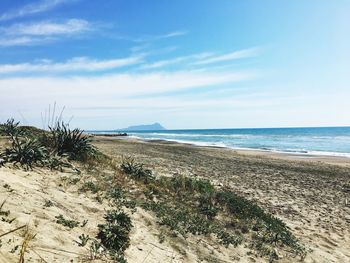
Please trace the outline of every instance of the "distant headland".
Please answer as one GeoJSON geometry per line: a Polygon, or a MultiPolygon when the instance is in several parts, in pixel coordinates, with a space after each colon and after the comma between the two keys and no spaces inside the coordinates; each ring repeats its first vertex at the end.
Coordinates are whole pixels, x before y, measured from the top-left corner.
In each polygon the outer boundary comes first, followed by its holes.
{"type": "Polygon", "coordinates": [[[122,131],[145,131],[162,130],[166,130],[166,128],[161,125],[162,124],[155,122],[157,123],[141,125],[130,126],[126,128],[119,130],[122,131]]]}

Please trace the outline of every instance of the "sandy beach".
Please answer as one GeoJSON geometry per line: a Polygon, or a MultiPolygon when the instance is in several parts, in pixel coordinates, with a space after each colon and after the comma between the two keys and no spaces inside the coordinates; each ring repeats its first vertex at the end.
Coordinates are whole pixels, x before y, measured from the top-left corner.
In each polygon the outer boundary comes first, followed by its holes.
{"type": "MultiPolygon", "coordinates": [[[[155,176],[185,176],[207,178],[217,187],[227,187],[250,200],[254,200],[262,207],[285,222],[295,236],[305,245],[307,252],[304,262],[350,262],[350,159],[329,157],[302,158],[298,156],[264,152],[246,151],[238,151],[224,148],[202,147],[162,141],[151,141],[147,142],[134,139],[95,137],[93,142],[99,150],[111,157],[118,164],[124,156],[132,156],[154,172],[155,176]]],[[[11,223],[1,222],[1,234],[28,223],[31,233],[36,236],[31,240],[26,253],[26,262],[101,262],[89,259],[89,248],[77,246],[78,236],[83,233],[96,237],[96,226],[103,218],[104,211],[111,206],[107,200],[98,201],[95,194],[79,191],[83,183],[90,180],[102,185],[119,176],[116,172],[105,169],[83,171],[79,174],[38,169],[27,171],[8,166],[0,167],[1,201],[6,200],[1,211],[10,211],[11,223]],[[86,226],[68,230],[55,222],[55,216],[59,215],[82,222],[88,219],[86,226]],[[52,201],[52,205],[48,206],[46,200],[52,201]],[[74,184],[74,178],[78,178],[74,184]]],[[[186,240],[177,238],[161,242],[159,238],[161,228],[154,214],[141,208],[132,214],[133,228],[131,232],[131,245],[126,251],[126,258],[130,263],[147,262],[269,262],[266,258],[252,254],[248,248],[242,245],[237,247],[226,247],[213,243],[211,239],[205,239],[189,236],[186,240]]],[[[18,251],[12,251],[20,244],[28,233],[22,230],[8,235],[2,239],[0,262],[18,262],[18,251]]],[[[279,262],[298,262],[297,258],[284,257],[281,253],[279,262]]],[[[130,183],[130,192],[134,192],[137,186],[130,183]]],[[[5,140],[1,139],[0,147],[4,147],[5,140]]]]}
{"type": "Polygon", "coordinates": [[[123,140],[97,139],[96,144],[110,154],[115,155],[121,154],[134,156],[154,169],[158,174],[172,176],[183,174],[191,176],[196,175],[209,179],[220,185],[226,185],[245,196],[256,201],[271,212],[284,220],[292,228],[294,233],[312,250],[304,261],[309,262],[346,262],[350,260],[350,227],[350,158],[315,156],[309,157],[258,151],[231,150],[223,148],[203,147],[158,141],[146,142],[135,140],[123,140]]]}

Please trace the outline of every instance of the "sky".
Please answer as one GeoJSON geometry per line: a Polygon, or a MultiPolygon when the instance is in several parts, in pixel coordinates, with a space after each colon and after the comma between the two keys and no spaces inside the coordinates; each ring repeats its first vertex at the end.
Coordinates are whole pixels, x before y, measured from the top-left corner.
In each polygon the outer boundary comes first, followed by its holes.
{"type": "Polygon", "coordinates": [[[190,0],[154,0],[150,1],[130,0],[0,0],[0,123],[12,116],[23,124],[42,127],[50,123],[49,115],[59,116],[62,111],[63,118],[73,126],[91,130],[111,130],[139,124],[160,123],[169,129],[340,126],[350,126],[350,1],[346,0],[264,0],[190,0]]]}

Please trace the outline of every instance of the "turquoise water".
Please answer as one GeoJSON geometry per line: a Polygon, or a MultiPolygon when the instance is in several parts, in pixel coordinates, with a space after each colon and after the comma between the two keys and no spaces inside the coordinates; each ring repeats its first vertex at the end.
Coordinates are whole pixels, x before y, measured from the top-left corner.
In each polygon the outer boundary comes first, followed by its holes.
{"type": "Polygon", "coordinates": [[[326,128],[274,128],[252,129],[213,129],[191,130],[175,130],[153,131],[142,131],[128,132],[129,136],[150,140],[159,139],[193,144],[207,146],[214,146],[234,148],[253,149],[301,154],[311,154],[324,155],[343,156],[350,157],[350,127],[328,127],[326,128]]]}

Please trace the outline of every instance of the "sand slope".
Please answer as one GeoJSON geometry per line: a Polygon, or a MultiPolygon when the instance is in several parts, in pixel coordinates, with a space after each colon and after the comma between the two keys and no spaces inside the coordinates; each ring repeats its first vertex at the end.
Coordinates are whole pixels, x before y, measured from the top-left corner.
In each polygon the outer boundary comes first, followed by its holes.
{"type": "MultiPolygon", "coordinates": [[[[121,154],[134,156],[154,169],[161,175],[198,175],[212,180],[218,185],[226,185],[250,199],[255,200],[269,211],[284,220],[287,224],[309,249],[305,262],[350,262],[350,159],[335,160],[334,158],[304,159],[299,160],[283,155],[248,152],[236,152],[232,150],[194,146],[161,142],[145,142],[133,140],[106,140],[96,140],[96,144],[110,154],[115,155],[121,154]]],[[[284,258],[280,262],[294,262],[298,259],[284,258]]]]}
{"type": "MultiPolygon", "coordinates": [[[[218,186],[223,185],[229,186],[249,199],[253,199],[276,216],[282,218],[293,231],[309,249],[305,262],[350,262],[350,206],[349,202],[350,198],[350,168],[346,165],[332,165],[322,162],[294,161],[260,155],[236,153],[230,150],[196,147],[181,144],[147,143],[130,140],[109,139],[105,138],[94,141],[100,150],[120,160],[122,155],[133,155],[155,171],[157,175],[175,176],[180,174],[185,175],[197,175],[208,178],[218,186]]],[[[29,172],[9,167],[0,167],[0,203],[4,201],[2,212],[10,211],[8,216],[0,215],[0,235],[23,225],[28,225],[29,233],[36,236],[30,241],[25,254],[25,262],[106,262],[106,260],[91,260],[89,245],[80,248],[77,243],[79,235],[84,234],[94,238],[97,232],[97,225],[102,222],[106,210],[112,208],[107,200],[102,197],[102,203],[96,199],[96,195],[89,192],[83,193],[79,190],[83,182],[90,180],[95,181],[104,174],[111,174],[108,170],[102,171],[98,174],[84,171],[79,175],[73,172],[55,172],[39,169],[29,172]],[[87,224],[70,229],[56,223],[55,217],[61,214],[66,218],[81,222],[88,220],[87,224]],[[48,199],[52,202],[52,206],[46,207],[48,199]],[[77,182],[73,183],[73,178],[79,178],[77,182]]],[[[161,239],[162,230],[153,214],[138,208],[136,212],[127,211],[132,217],[131,245],[126,251],[127,261],[132,263],[147,262],[267,262],[267,260],[254,255],[244,246],[226,248],[217,244],[209,238],[190,237],[186,240],[180,237],[161,239]]],[[[25,234],[25,228],[0,238],[3,244],[0,248],[0,262],[18,262],[21,247],[25,234]]],[[[296,262],[297,258],[283,258],[278,262],[296,262]]]]}

